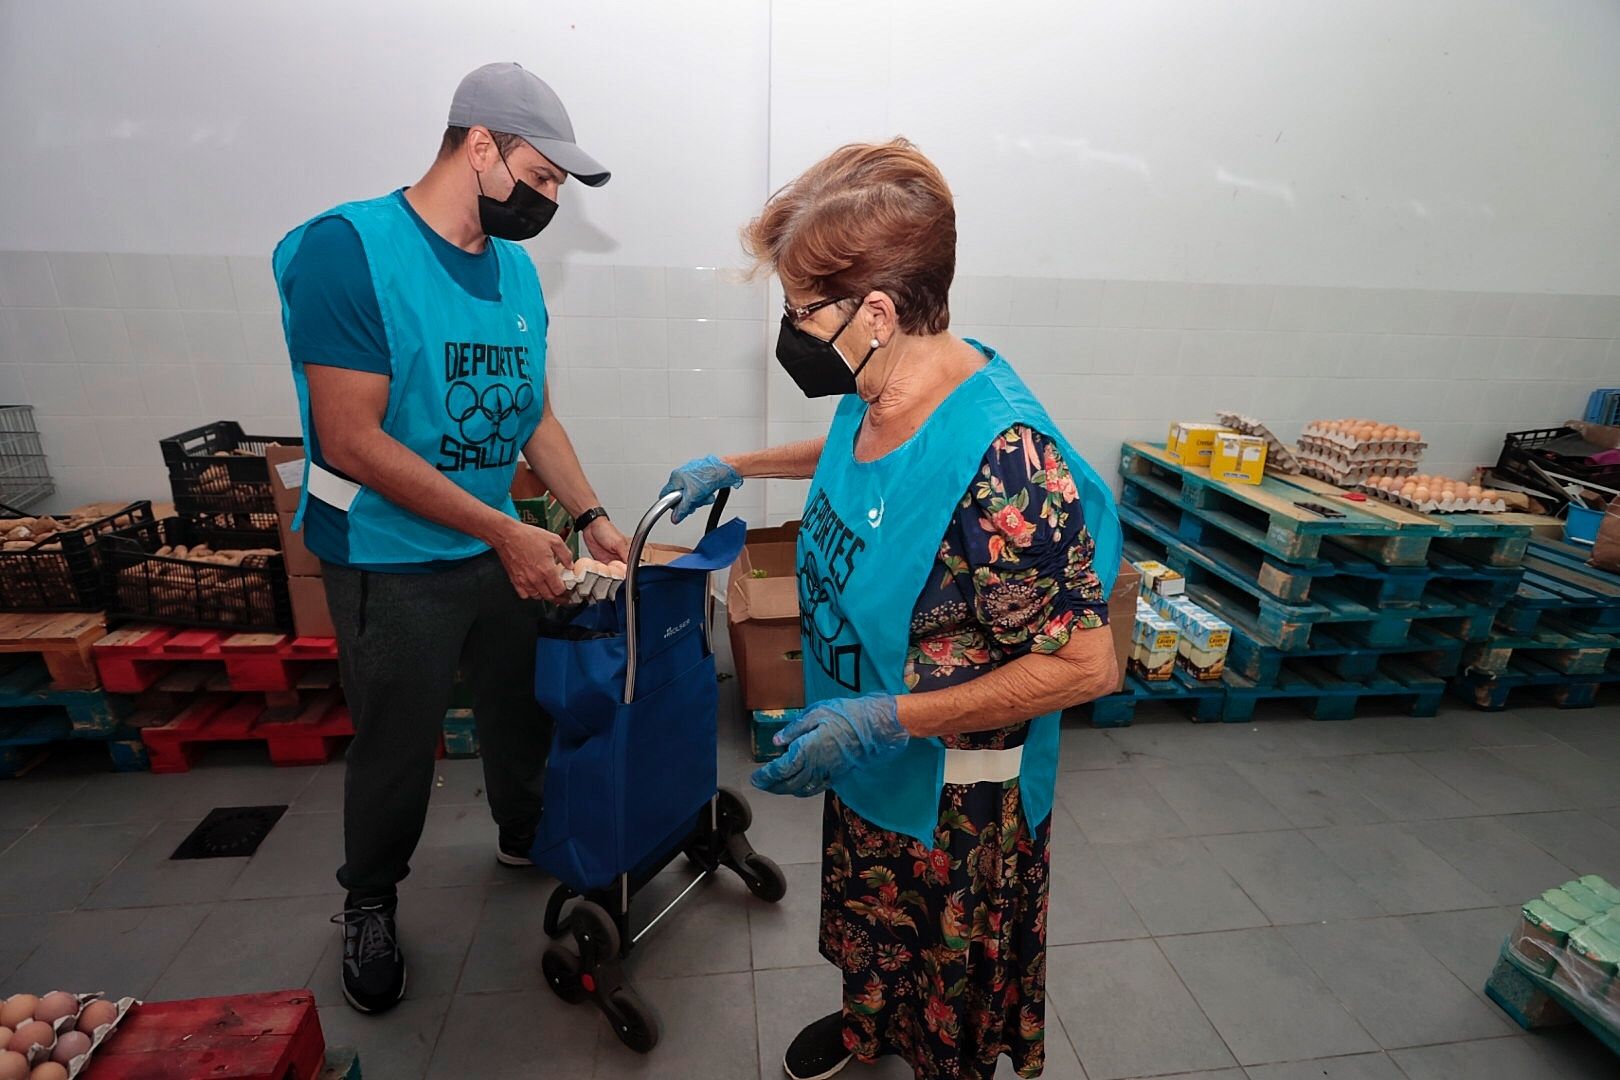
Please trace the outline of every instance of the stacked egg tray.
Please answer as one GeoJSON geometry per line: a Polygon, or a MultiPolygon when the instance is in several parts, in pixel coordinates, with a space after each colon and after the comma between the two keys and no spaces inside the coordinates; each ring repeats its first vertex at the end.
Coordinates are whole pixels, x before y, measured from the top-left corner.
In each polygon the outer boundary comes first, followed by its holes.
{"type": "Polygon", "coordinates": [[[4,1034],[4,1042],[0,1044],[0,1079],[9,1080],[71,1080],[85,1072],[96,1049],[110,1038],[136,1002],[132,997],[112,1002],[99,993],[81,994],[55,991],[40,997],[16,993],[0,1006],[0,1034],[4,1034]]]}
{"type": "Polygon", "coordinates": [[[1304,473],[1342,485],[1354,484],[1376,477],[1409,475],[1414,473],[1428,444],[1416,438],[1408,438],[1419,434],[1405,429],[1376,429],[1385,432],[1395,431],[1395,437],[1364,438],[1347,432],[1341,427],[1331,429],[1321,422],[1306,427],[1300,439],[1297,453],[1304,473]]]}
{"type": "Polygon", "coordinates": [[[1292,450],[1282,443],[1272,431],[1260,420],[1235,412],[1219,411],[1215,414],[1222,425],[1244,434],[1262,438],[1267,444],[1267,470],[1292,475],[1302,472],[1301,463],[1292,450]]]}
{"type": "Polygon", "coordinates": [[[1373,497],[1420,513],[1502,513],[1508,510],[1506,502],[1494,492],[1480,487],[1438,477],[1414,476],[1376,476],[1354,483],[1353,488],[1373,497]]]}

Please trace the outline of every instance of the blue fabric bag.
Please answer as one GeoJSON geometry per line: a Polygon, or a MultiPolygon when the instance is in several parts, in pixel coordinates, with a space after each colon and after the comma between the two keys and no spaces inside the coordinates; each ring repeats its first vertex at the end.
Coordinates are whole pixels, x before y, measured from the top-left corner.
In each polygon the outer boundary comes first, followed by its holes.
{"type": "Polygon", "coordinates": [[[717,787],[717,692],[715,663],[706,632],[709,573],[732,565],[744,545],[747,525],[737,518],[707,534],[694,552],[663,566],[639,566],[616,599],[586,605],[568,623],[545,630],[537,645],[536,698],[556,722],[545,778],[545,808],[531,855],[536,864],[579,893],[603,889],[622,872],[637,876],[686,836],[717,787]],[[625,701],[627,679],[631,677],[629,615],[632,588],[637,626],[632,701],[625,701]]]}

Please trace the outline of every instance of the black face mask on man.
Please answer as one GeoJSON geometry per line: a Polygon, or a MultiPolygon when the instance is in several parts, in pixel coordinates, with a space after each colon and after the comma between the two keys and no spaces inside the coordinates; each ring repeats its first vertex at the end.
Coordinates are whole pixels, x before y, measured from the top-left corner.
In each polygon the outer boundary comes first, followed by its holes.
{"type": "Polygon", "coordinates": [[[850,395],[857,392],[857,378],[878,348],[876,339],[853,371],[835,346],[837,339],[850,325],[859,311],[858,307],[839,327],[830,340],[823,340],[801,328],[791,314],[784,313],[775,351],[776,359],[807,398],[850,395]]]}
{"type": "Polygon", "coordinates": [[[486,236],[519,242],[534,237],[549,224],[558,208],[558,204],[513,175],[503,153],[501,159],[513,181],[512,192],[503,200],[496,200],[482,193],[481,174],[478,178],[479,193],[478,204],[480,227],[486,236]]]}

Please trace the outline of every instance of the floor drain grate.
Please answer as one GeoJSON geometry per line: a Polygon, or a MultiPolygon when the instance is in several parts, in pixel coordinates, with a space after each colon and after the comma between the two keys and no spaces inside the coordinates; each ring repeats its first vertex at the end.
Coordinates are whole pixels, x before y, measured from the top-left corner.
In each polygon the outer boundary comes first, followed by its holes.
{"type": "Polygon", "coordinates": [[[289,807],[285,805],[269,806],[227,807],[214,808],[182,842],[171,856],[172,860],[251,856],[289,807]]]}

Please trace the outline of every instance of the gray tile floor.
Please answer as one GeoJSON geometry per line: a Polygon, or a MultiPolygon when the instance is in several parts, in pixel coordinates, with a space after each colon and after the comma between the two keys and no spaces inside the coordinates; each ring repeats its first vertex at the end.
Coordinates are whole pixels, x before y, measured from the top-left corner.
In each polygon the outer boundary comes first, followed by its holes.
{"type": "MultiPolygon", "coordinates": [[[[1146,715],[1131,729],[1067,728],[1054,835],[1048,1077],[1099,1080],[1175,1076],[1187,1080],[1527,1080],[1615,1076],[1617,1061],[1581,1030],[1525,1036],[1479,992],[1519,901],[1578,872],[1620,876],[1620,709],[1483,714],[1456,707],[1431,720],[1373,716],[1337,724],[1270,715],[1253,724],[1195,726],[1168,714],[1146,715]]],[[[67,986],[163,999],[311,985],[330,1041],[358,1045],[367,1077],[779,1077],[780,1053],[800,1025],[835,1006],[838,979],[815,951],[820,804],[754,796],[754,845],[785,865],[791,893],[777,908],[754,901],[733,878],[706,885],[631,960],[632,975],[664,1019],[664,1043],[647,1059],[624,1051],[592,1010],[564,1006],[543,987],[538,966],[546,879],[495,866],[478,762],[442,762],[426,832],[401,904],[411,968],[410,998],[398,1011],[373,1020],[350,1013],[337,992],[336,912],[342,766],[272,770],[254,748],[220,749],[185,776],[101,775],[93,758],[58,757],[25,779],[0,784],[0,993],[67,986]],[[285,802],[292,807],[253,859],[174,863],[166,855],[211,806],[285,802]]],[[[744,786],[750,767],[737,721],[722,721],[725,782],[744,786]]],[[[849,1075],[898,1078],[910,1072],[891,1061],[849,1075]]],[[[683,868],[656,887],[679,888],[683,868]]]]}

